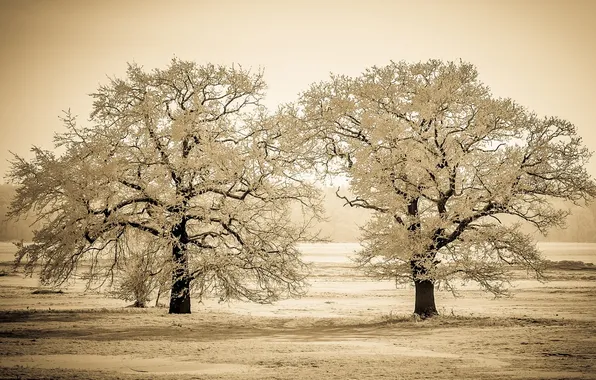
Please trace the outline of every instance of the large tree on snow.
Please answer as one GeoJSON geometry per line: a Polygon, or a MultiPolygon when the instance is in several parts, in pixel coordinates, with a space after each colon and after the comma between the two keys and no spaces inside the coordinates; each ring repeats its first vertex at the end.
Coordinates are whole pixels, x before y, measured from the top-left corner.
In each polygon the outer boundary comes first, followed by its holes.
{"type": "Polygon", "coordinates": [[[64,118],[67,131],[56,136],[56,144],[64,153],[59,155],[35,147],[32,161],[15,156],[9,176],[18,188],[10,210],[15,217],[31,212],[39,214],[39,226],[31,244],[20,247],[16,257],[32,272],[39,264],[43,282],[57,285],[79,274],[94,283],[112,279],[130,255],[149,254],[152,262],[171,271],[170,313],[190,313],[190,294],[214,294],[224,299],[232,298],[263,302],[302,293],[306,269],[295,246],[297,241],[310,239],[308,217],[302,225],[291,224],[290,213],[298,205],[315,218],[320,210],[318,192],[300,173],[305,167],[300,158],[303,145],[259,104],[265,88],[261,73],[254,74],[239,67],[201,66],[174,59],[166,69],[147,72],[137,65],[129,65],[125,79],[112,79],[93,94],[93,109],[88,126],[80,126],[68,112],[64,118]]]}
{"type": "Polygon", "coordinates": [[[293,106],[286,107],[288,114],[298,120],[304,133],[319,141],[327,170],[349,177],[353,196],[338,194],[350,206],[372,210],[375,214],[363,230],[363,250],[358,254],[357,262],[372,275],[402,283],[414,283],[416,292],[415,313],[428,317],[437,313],[434,298],[435,287],[441,283],[451,288],[454,279],[478,282],[483,288],[498,295],[507,290],[508,266],[522,266],[540,277],[543,261],[532,239],[520,232],[519,224],[502,222],[504,213],[529,223],[545,234],[550,227],[562,226],[567,212],[553,207],[549,199],[556,198],[578,202],[596,195],[595,183],[583,167],[590,156],[572,124],[555,117],[542,118],[509,99],[494,98],[487,87],[478,80],[476,68],[466,63],[448,63],[432,60],[425,63],[392,63],[385,67],[372,67],[358,77],[332,76],[330,80],[312,85],[293,106]]]}

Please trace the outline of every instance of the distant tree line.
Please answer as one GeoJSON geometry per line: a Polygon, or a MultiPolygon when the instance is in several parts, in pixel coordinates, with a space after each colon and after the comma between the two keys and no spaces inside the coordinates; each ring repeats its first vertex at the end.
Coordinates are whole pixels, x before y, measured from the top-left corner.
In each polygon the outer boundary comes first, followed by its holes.
{"type": "Polygon", "coordinates": [[[29,241],[32,239],[33,235],[31,226],[30,226],[33,221],[33,217],[17,220],[7,220],[6,215],[11,201],[15,194],[15,187],[11,185],[0,184],[0,241],[18,241],[22,240],[29,241]]]}

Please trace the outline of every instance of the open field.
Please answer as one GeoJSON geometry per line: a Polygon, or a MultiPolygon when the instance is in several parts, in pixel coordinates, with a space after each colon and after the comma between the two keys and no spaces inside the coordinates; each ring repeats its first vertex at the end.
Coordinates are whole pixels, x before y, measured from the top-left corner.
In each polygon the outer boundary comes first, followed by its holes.
{"type": "MultiPolygon", "coordinates": [[[[308,296],[271,305],[257,305],[238,302],[220,304],[213,300],[193,303],[193,315],[168,315],[164,308],[132,309],[123,301],[107,298],[100,294],[84,293],[80,284],[64,289],[65,294],[31,294],[38,286],[37,280],[11,274],[0,277],[0,379],[374,379],[596,379],[596,268],[587,266],[579,269],[558,269],[548,271],[550,282],[540,283],[517,272],[513,297],[496,299],[472,286],[461,288],[461,298],[455,298],[448,292],[437,292],[437,305],[443,315],[428,321],[419,321],[410,316],[413,305],[413,289],[406,287],[396,289],[393,283],[370,281],[353,269],[346,255],[353,247],[346,245],[304,245],[305,258],[315,263],[308,296]]],[[[543,248],[548,259],[592,261],[594,246],[580,246],[581,252],[568,255],[569,247],[552,245],[543,248]]],[[[9,262],[12,246],[0,243],[0,261],[9,262]]]]}

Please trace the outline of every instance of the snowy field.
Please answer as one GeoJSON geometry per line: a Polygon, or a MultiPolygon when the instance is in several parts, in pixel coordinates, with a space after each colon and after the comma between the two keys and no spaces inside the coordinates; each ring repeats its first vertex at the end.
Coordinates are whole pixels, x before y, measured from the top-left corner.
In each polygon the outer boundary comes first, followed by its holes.
{"type": "MultiPolygon", "coordinates": [[[[596,269],[548,270],[548,282],[540,283],[516,272],[512,297],[495,299],[472,286],[462,286],[459,298],[446,291],[437,291],[437,305],[442,315],[431,320],[419,321],[412,317],[414,290],[409,286],[396,287],[391,281],[372,281],[354,268],[349,257],[358,246],[354,244],[303,244],[301,248],[307,261],[314,263],[308,293],[300,299],[284,300],[267,306],[241,302],[219,303],[215,300],[193,301],[193,315],[168,315],[165,308],[132,309],[126,302],[109,298],[97,293],[84,293],[81,283],[64,289],[64,294],[33,295],[39,285],[37,279],[11,274],[0,277],[0,379],[384,379],[596,379],[596,269]]],[[[596,244],[541,244],[546,259],[595,262],[596,244]]],[[[0,244],[0,260],[7,269],[15,248],[9,244],[0,244]]]]}

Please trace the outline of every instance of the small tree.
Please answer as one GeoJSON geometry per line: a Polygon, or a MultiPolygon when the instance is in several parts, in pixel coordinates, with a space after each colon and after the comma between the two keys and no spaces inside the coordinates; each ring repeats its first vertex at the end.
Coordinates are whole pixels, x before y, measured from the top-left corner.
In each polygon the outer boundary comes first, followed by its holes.
{"type": "Polygon", "coordinates": [[[61,283],[72,277],[85,264],[88,283],[102,282],[113,276],[123,262],[138,260],[141,253],[168,252],[171,275],[170,313],[190,313],[190,292],[214,294],[225,300],[232,298],[266,302],[302,293],[306,268],[295,245],[297,241],[312,239],[308,233],[310,221],[320,213],[319,191],[299,174],[303,163],[297,135],[286,129],[259,104],[265,88],[261,73],[253,74],[239,67],[199,66],[191,62],[174,60],[166,69],[147,72],[137,65],[129,65],[126,79],[112,79],[92,95],[94,102],[89,127],[79,127],[70,112],[63,119],[68,132],[56,136],[56,145],[65,151],[60,157],[36,147],[31,162],[16,155],[9,176],[19,187],[10,212],[14,218],[34,210],[39,216],[39,227],[32,244],[17,250],[17,261],[26,261],[25,268],[31,273],[37,264],[41,264],[41,281],[48,283],[61,283]],[[292,224],[289,209],[296,202],[311,216],[301,225],[292,224]],[[121,242],[131,240],[133,233],[142,235],[134,252],[121,242]]]}
{"type": "Polygon", "coordinates": [[[471,64],[431,61],[416,64],[392,63],[385,67],[373,67],[359,77],[332,76],[331,80],[313,85],[302,95],[298,104],[286,110],[299,121],[304,132],[318,139],[321,156],[330,172],[348,176],[354,196],[338,195],[350,206],[372,210],[375,214],[363,231],[363,249],[356,260],[369,274],[380,278],[395,279],[397,283],[414,283],[416,292],[415,313],[425,317],[437,314],[433,292],[436,285],[443,284],[452,289],[453,280],[476,281],[485,289],[497,295],[505,293],[508,276],[507,266],[523,266],[539,277],[542,269],[541,257],[532,239],[520,232],[518,223],[502,223],[501,217],[506,214],[530,223],[544,234],[552,227],[561,226],[567,213],[552,206],[548,199],[557,198],[578,202],[596,195],[595,184],[583,167],[590,156],[572,124],[556,117],[540,118],[509,99],[494,99],[489,89],[478,80],[475,68],[471,64]]]}
{"type": "Polygon", "coordinates": [[[133,230],[126,235],[132,237],[132,243],[125,238],[121,239],[120,244],[125,244],[121,252],[117,268],[117,272],[114,289],[110,293],[113,297],[130,301],[134,301],[133,307],[145,307],[155,293],[155,306],[158,307],[160,297],[167,285],[171,285],[171,271],[169,254],[163,250],[161,246],[152,246],[152,241],[146,241],[139,244],[139,239],[144,239],[144,236],[133,230]]]}

